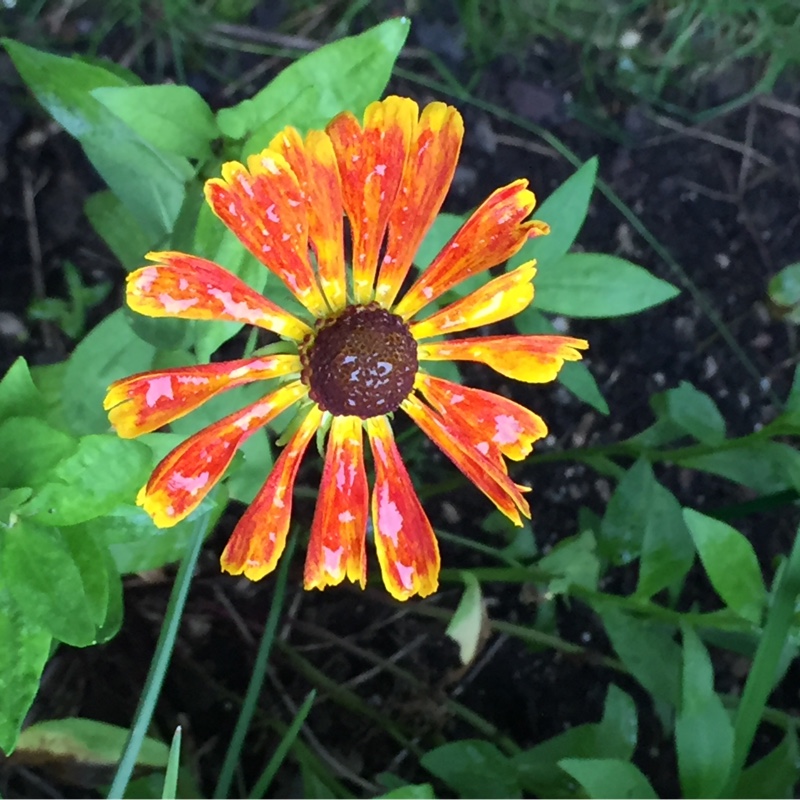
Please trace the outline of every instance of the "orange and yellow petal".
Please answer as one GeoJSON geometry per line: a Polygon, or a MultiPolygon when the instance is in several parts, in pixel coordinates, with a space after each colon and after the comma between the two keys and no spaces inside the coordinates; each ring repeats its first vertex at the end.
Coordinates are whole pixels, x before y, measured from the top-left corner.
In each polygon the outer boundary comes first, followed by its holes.
{"type": "Polygon", "coordinates": [[[444,417],[457,420],[464,431],[469,431],[477,450],[486,454],[495,447],[505,457],[518,461],[528,456],[532,450],[534,442],[547,436],[547,426],[540,416],[515,402],[498,394],[464,386],[420,372],[414,384],[430,405],[444,417]]]}
{"type": "Polygon", "coordinates": [[[521,179],[493,192],[460,228],[393,310],[407,321],[427,304],[469,277],[489,269],[506,260],[516,253],[529,238],[550,232],[547,224],[534,220],[525,221],[535,206],[535,196],[527,187],[529,181],[521,179]]]}
{"type": "Polygon", "coordinates": [[[401,407],[467,478],[491,500],[499,510],[517,525],[522,525],[520,512],[530,519],[530,509],[521,492],[529,489],[515,484],[498,464],[492,448],[484,449],[475,442],[469,425],[462,425],[455,417],[444,417],[412,395],[402,402],[401,407]]]}
{"type": "Polygon", "coordinates": [[[535,261],[530,261],[513,270],[495,278],[463,298],[443,308],[426,319],[411,325],[411,334],[418,340],[438,335],[456,332],[494,323],[516,315],[529,305],[534,295],[534,288],[531,282],[536,272],[535,261]]]}
{"type": "Polygon", "coordinates": [[[305,418],[277,459],[265,484],[238,523],[221,556],[221,570],[234,575],[242,574],[250,580],[260,580],[274,569],[285,547],[292,512],[292,493],[300,463],[310,441],[319,427],[324,413],[314,404],[305,418]]]}
{"type": "Polygon", "coordinates": [[[266,380],[301,371],[300,358],[293,354],[276,355],[139,373],[113,383],[109,388],[104,401],[104,409],[109,412],[109,420],[120,437],[131,438],[153,431],[184,416],[221,392],[259,380],[266,380]]]}
{"type": "Polygon", "coordinates": [[[369,495],[363,455],[362,424],[360,418],[351,416],[333,417],[330,429],[322,478],[305,562],[304,589],[320,589],[341,583],[345,577],[364,588],[366,584],[366,552],[365,545],[369,495]]]}
{"type": "Polygon", "coordinates": [[[195,434],[173,450],[158,464],[149,480],[139,493],[136,501],[152,518],[158,527],[172,527],[191,513],[220,479],[232,460],[238,447],[251,435],[269,422],[307,393],[307,388],[298,380],[280,388],[271,394],[207,427],[195,434]]]}
{"type": "Polygon", "coordinates": [[[375,300],[387,309],[394,302],[423,239],[438,214],[453,178],[464,133],[463,119],[457,109],[435,101],[423,109],[414,132],[409,156],[406,162],[400,187],[389,217],[386,252],[381,262],[376,289],[375,300]]]}
{"type": "Polygon", "coordinates": [[[151,252],[145,257],[157,263],[132,272],[127,277],[127,302],[132,310],[149,317],[176,317],[185,319],[231,321],[258,326],[286,338],[300,341],[311,333],[311,327],[265,298],[234,275],[213,262],[198,257],[176,252],[151,252]]]}
{"type": "Polygon", "coordinates": [[[401,181],[419,111],[416,103],[410,99],[392,96],[372,103],[365,110],[363,128],[352,113],[348,112],[339,115],[327,126],[326,131],[333,144],[342,184],[344,206],[352,232],[353,292],[356,303],[367,303],[373,299],[378,259],[389,219],[401,181]]]}
{"type": "Polygon", "coordinates": [[[365,422],[374,459],[375,477],[371,506],[376,549],[385,587],[394,598],[403,601],[417,594],[424,597],[437,590],[440,565],[439,549],[434,532],[418,498],[396,446],[390,425],[386,417],[373,417],[365,422]]]}
{"type": "Polygon", "coordinates": [[[247,167],[238,162],[226,162],[222,168],[222,179],[209,179],[205,185],[206,198],[213,211],[259,261],[263,263],[282,280],[299,301],[315,315],[323,314],[327,308],[309,259],[309,225],[307,200],[290,165],[280,153],[265,148],[261,153],[248,157],[247,167]]]}
{"type": "Polygon", "coordinates": [[[429,343],[419,343],[418,348],[419,361],[471,361],[486,364],[501,374],[512,379],[530,383],[543,383],[553,381],[566,361],[576,361],[582,358],[581,350],[588,348],[586,340],[556,335],[503,335],[491,337],[476,337],[429,343]]]}
{"type": "Polygon", "coordinates": [[[344,234],[342,190],[336,158],[330,138],[324,131],[310,131],[304,142],[299,132],[291,127],[287,127],[270,142],[269,149],[280,153],[290,165],[306,198],[308,213],[310,242],[315,254],[318,267],[318,277],[324,295],[332,311],[341,310],[346,304],[346,275],[343,244],[344,234]]]}

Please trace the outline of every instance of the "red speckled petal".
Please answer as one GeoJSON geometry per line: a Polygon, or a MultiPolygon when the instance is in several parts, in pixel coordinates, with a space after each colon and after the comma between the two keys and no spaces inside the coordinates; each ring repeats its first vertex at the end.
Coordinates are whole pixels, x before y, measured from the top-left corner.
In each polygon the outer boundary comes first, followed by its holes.
{"type": "Polygon", "coordinates": [[[579,350],[588,348],[588,342],[576,338],[553,335],[502,336],[466,338],[433,343],[421,343],[418,347],[418,357],[420,361],[429,360],[473,361],[483,363],[509,378],[530,383],[543,383],[553,381],[566,361],[578,361],[583,357],[579,350]]]}
{"type": "MultiPolygon", "coordinates": [[[[511,400],[497,394],[464,386],[419,372],[415,385],[425,398],[444,418],[456,420],[462,429],[468,432],[476,449],[487,454],[494,449],[511,460],[521,460],[531,453],[534,442],[547,436],[547,427],[541,417],[511,400]]],[[[505,469],[500,458],[499,464],[505,469]]]]}
{"type": "Polygon", "coordinates": [[[281,453],[264,485],[237,525],[221,556],[222,570],[234,575],[242,574],[250,580],[260,580],[274,569],[285,547],[292,509],[292,493],[300,462],[310,441],[321,423],[323,412],[314,404],[305,419],[281,453]]]}
{"type": "Polygon", "coordinates": [[[273,393],[203,429],[170,452],[157,466],[149,480],[139,493],[137,503],[151,516],[158,527],[171,527],[191,513],[220,479],[232,460],[238,447],[251,435],[269,422],[307,393],[307,388],[299,380],[280,388],[273,393]]]}
{"type": "Polygon", "coordinates": [[[304,585],[306,589],[320,589],[341,583],[345,577],[364,588],[366,583],[366,553],[365,546],[368,506],[368,488],[363,456],[362,426],[360,418],[349,416],[333,417],[327,446],[325,462],[305,563],[304,585]]]}
{"type": "Polygon", "coordinates": [[[310,131],[304,141],[296,129],[288,127],[276,136],[269,145],[269,149],[278,152],[285,157],[298,179],[299,185],[307,200],[310,241],[317,259],[319,282],[330,307],[335,311],[342,309],[347,304],[344,253],[343,205],[341,185],[336,158],[330,138],[324,131],[310,131]]]}
{"type": "Polygon", "coordinates": [[[420,503],[396,446],[390,424],[384,416],[366,420],[366,428],[374,458],[375,480],[371,504],[376,549],[385,586],[392,596],[403,601],[417,594],[423,597],[437,591],[440,560],[438,546],[434,532],[420,503]]]}
{"type": "Polygon", "coordinates": [[[497,508],[517,525],[521,525],[520,512],[530,519],[529,507],[520,490],[528,491],[527,487],[521,487],[513,483],[504,470],[498,466],[496,458],[492,457],[491,448],[485,452],[474,442],[474,433],[451,417],[444,417],[412,395],[403,402],[401,407],[469,480],[495,504],[497,508]]]}
{"type": "Polygon", "coordinates": [[[494,323],[516,315],[530,304],[534,295],[534,288],[531,282],[536,272],[535,262],[531,261],[510,272],[500,275],[465,297],[443,308],[426,319],[411,325],[411,333],[418,340],[438,335],[456,332],[494,323]]]}
{"type": "Polygon", "coordinates": [[[423,239],[438,214],[453,178],[464,133],[463,121],[457,109],[435,101],[424,108],[415,130],[410,153],[404,169],[401,185],[390,213],[386,252],[381,264],[375,299],[386,308],[390,307],[397,295],[423,239]]]}
{"type": "Polygon", "coordinates": [[[299,356],[291,354],[276,355],[140,373],[115,382],[110,386],[104,402],[104,409],[109,411],[109,420],[121,438],[131,438],[153,431],[184,416],[223,391],[259,380],[266,380],[301,371],[299,356]]]}
{"type": "Polygon", "coordinates": [[[134,311],[150,317],[176,317],[185,319],[231,321],[254,325],[271,331],[285,338],[301,341],[312,332],[309,326],[264,297],[234,275],[213,262],[197,257],[175,252],[156,252],[147,254],[148,259],[159,262],[130,273],[127,278],[127,303],[134,311]]]}
{"type": "Polygon", "coordinates": [[[470,276],[480,273],[504,261],[517,252],[529,238],[550,232],[546,224],[535,220],[525,221],[535,206],[535,195],[527,189],[528,180],[518,180],[492,193],[455,234],[435,259],[396,306],[395,313],[408,320],[427,304],[470,276]]]}
{"type": "Polygon", "coordinates": [[[353,285],[355,302],[366,303],[373,299],[377,263],[390,215],[401,180],[418,115],[418,105],[410,99],[392,96],[369,105],[365,111],[363,128],[351,113],[346,112],[336,117],[326,128],[336,154],[342,184],[344,207],[351,225],[353,248],[353,285]]]}
{"type": "Polygon", "coordinates": [[[248,159],[247,167],[238,162],[227,162],[222,166],[222,179],[211,179],[205,183],[206,198],[213,211],[247,248],[257,258],[282,280],[302,304],[316,316],[324,314],[327,308],[309,259],[309,225],[307,200],[299,185],[297,176],[281,153],[266,149],[248,159]]]}

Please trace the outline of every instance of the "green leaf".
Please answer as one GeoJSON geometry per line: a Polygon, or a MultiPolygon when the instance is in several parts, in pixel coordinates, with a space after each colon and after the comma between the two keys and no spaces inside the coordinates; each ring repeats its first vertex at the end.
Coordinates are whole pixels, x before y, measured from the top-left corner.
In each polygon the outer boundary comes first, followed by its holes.
{"type": "Polygon", "coordinates": [[[6,527],[12,524],[20,509],[30,497],[33,491],[30,487],[24,487],[17,489],[0,488],[0,527],[6,527]]]}
{"type": "MultiPolygon", "coordinates": [[[[580,399],[607,416],[609,412],[609,407],[598,386],[594,377],[584,363],[576,362],[566,362],[559,373],[558,378],[559,382],[580,399]]],[[[513,322],[519,334],[549,334],[557,332],[552,323],[532,306],[529,306],[513,318],[513,322]]]]}
{"type": "Polygon", "coordinates": [[[211,156],[210,142],[219,136],[213,113],[201,96],[193,88],[183,85],[163,84],[144,86],[110,87],[93,90],[91,94],[142,138],[159,149],[190,158],[205,160],[211,156]]]}
{"type": "Polygon", "coordinates": [[[445,634],[459,645],[460,660],[463,665],[471,664],[477,653],[483,637],[484,627],[486,623],[486,614],[479,582],[473,574],[467,571],[462,571],[461,576],[465,584],[465,589],[460,601],[446,629],[445,634]]]}
{"type": "Polygon", "coordinates": [[[91,580],[88,588],[84,581],[84,576],[74,560],[68,545],[57,529],[43,527],[26,520],[22,520],[5,531],[1,564],[3,581],[27,621],[46,630],[56,639],[80,647],[94,644],[96,640],[96,612],[95,596],[96,586],[91,580]]]}
{"type": "Polygon", "coordinates": [[[24,358],[18,357],[0,381],[0,421],[13,416],[40,416],[44,403],[40,393],[33,381],[27,363],[24,358]]]}
{"type": "Polygon", "coordinates": [[[563,759],[558,762],[559,766],[579,782],[586,791],[589,798],[654,798],[658,797],[649,781],[636,766],[629,762],[616,759],[563,759]]]}
{"type": "Polygon", "coordinates": [[[682,380],[678,387],[667,391],[651,399],[655,409],[663,402],[665,416],[672,421],[681,429],[702,443],[712,445],[720,444],[725,438],[725,420],[711,397],[695,388],[692,384],[682,380]]]}
{"type": "Polygon", "coordinates": [[[393,800],[396,798],[399,800],[435,800],[436,796],[430,783],[422,784],[409,784],[401,786],[386,793],[378,796],[378,800],[393,800]]]}
{"type": "Polygon", "coordinates": [[[447,743],[425,754],[419,761],[422,766],[441,780],[458,795],[463,798],[522,798],[522,792],[508,758],[493,744],[487,741],[471,739],[466,739],[447,743]]]}
{"type": "Polygon", "coordinates": [[[182,203],[185,181],[193,174],[188,162],[171,154],[158,152],[91,95],[94,90],[105,87],[125,87],[127,82],[109,70],[74,59],[52,55],[5,38],[4,44],[20,74],[41,104],[65,130],[80,141],[87,156],[115,194],[121,199],[149,236],[158,237],[170,231],[182,203]]]}
{"type": "Polygon", "coordinates": [[[720,697],[714,691],[714,676],[711,661],[704,646],[695,632],[690,627],[683,627],[684,650],[681,706],[676,722],[675,733],[678,764],[681,786],[685,797],[718,797],[726,782],[733,760],[734,730],[720,697]]]}
{"type": "MultiPolygon", "coordinates": [[[[551,227],[551,234],[529,240],[517,254],[510,259],[508,268],[512,269],[532,259],[537,259],[537,268],[558,262],[571,248],[584,222],[595,183],[598,164],[597,158],[593,157],[581,166],[577,171],[552,193],[534,213],[535,218],[548,223],[551,227]]],[[[537,286],[537,278],[533,284],[537,286]]]]}
{"type": "MultiPolygon", "coordinates": [[[[110,640],[118,633],[122,625],[124,616],[124,601],[122,580],[108,548],[104,546],[99,547],[102,558],[106,575],[106,582],[108,589],[108,594],[104,618],[100,621],[96,635],[97,642],[101,644],[110,640]]],[[[94,538],[94,542],[101,543],[102,539],[94,538]]]]}
{"type": "Polygon", "coordinates": [[[323,128],[332,117],[342,111],[349,110],[359,117],[369,103],[379,98],[385,89],[395,61],[407,37],[410,22],[405,18],[394,18],[374,27],[359,35],[345,38],[324,46],[300,59],[285,69],[269,84],[252,98],[218,113],[217,120],[220,129],[226,136],[238,140],[252,134],[244,149],[246,154],[261,150],[281,128],[290,124],[304,131],[313,128],[323,128]]]}
{"type": "Polygon", "coordinates": [[[39,487],[46,481],[46,475],[59,461],[72,455],[77,449],[78,443],[75,438],[52,427],[40,419],[33,417],[13,417],[0,423],[0,486],[13,488],[24,487],[39,487]]]}
{"type": "Polygon", "coordinates": [[[62,460],[48,473],[47,478],[22,511],[30,519],[45,525],[74,525],[107,513],[123,502],[130,502],[147,479],[152,465],[150,449],[140,442],[120,439],[114,435],[89,435],[81,438],[75,453],[62,460]]]}
{"type": "Polygon", "coordinates": [[[769,297],[782,313],[782,317],[793,323],[800,323],[800,263],[794,263],[785,267],[770,279],[767,289],[769,297]]]}
{"type": "Polygon", "coordinates": [[[174,800],[177,796],[177,789],[180,761],[182,734],[182,727],[178,725],[175,730],[170,748],[167,768],[164,780],[164,785],[162,795],[162,800],[174,800]]]}
{"type": "Polygon", "coordinates": [[[680,292],[676,287],[652,275],[641,267],[615,256],[592,253],[567,254],[556,262],[543,264],[534,280],[535,290],[534,307],[540,310],[580,318],[612,318],[637,313],[670,300],[680,292]]]}
{"type": "Polygon", "coordinates": [[[681,459],[677,462],[680,466],[712,473],[748,487],[762,494],[771,494],[791,488],[800,488],[800,453],[793,447],[782,442],[760,441],[738,447],[727,447],[723,450],[703,455],[681,459]]]}
{"type": "Polygon", "coordinates": [[[202,502],[190,518],[166,529],[157,528],[144,510],[134,505],[121,505],[102,517],[90,520],[76,527],[81,532],[94,538],[108,548],[117,570],[122,574],[130,574],[148,571],[178,561],[184,554],[189,543],[196,534],[198,525],[207,527],[205,533],[210,531],[224,508],[226,496],[222,490],[214,489],[202,502]]]}
{"type": "Polygon", "coordinates": [[[706,516],[692,509],[683,509],[683,514],[707,575],[716,592],[728,607],[744,618],[756,624],[760,624],[767,599],[767,593],[756,554],[750,542],[736,530],[722,521],[706,516]]]}
{"type": "Polygon", "coordinates": [[[553,595],[567,593],[570,587],[574,585],[593,590],[597,588],[600,571],[600,563],[596,553],[596,540],[592,531],[585,531],[579,535],[563,539],[545,556],[539,561],[538,566],[551,574],[559,576],[548,583],[548,592],[553,595]]]}
{"type": "MultiPolygon", "coordinates": [[[[128,729],[95,720],[82,718],[64,718],[34,723],[20,735],[16,757],[21,763],[57,765],[76,776],[89,770],[100,770],[104,768],[113,768],[119,760],[128,734],[128,729]]],[[[169,748],[163,742],[147,737],[143,740],[137,761],[138,766],[153,770],[162,770],[168,765],[169,748]]]]}
{"type": "Polygon", "coordinates": [[[612,608],[605,608],[600,611],[604,626],[614,649],[634,678],[658,701],[670,707],[676,707],[678,703],[680,679],[681,653],[680,648],[674,640],[671,628],[652,621],[634,617],[612,608]]]}
{"type": "Polygon", "coordinates": [[[67,363],[63,387],[63,409],[65,421],[73,432],[80,434],[105,432],[109,430],[109,423],[103,407],[103,401],[108,386],[114,381],[138,372],[145,371],[151,367],[156,348],[140,339],[131,329],[123,310],[119,309],[108,316],[87,335],[76,348],[67,363]]]}
{"type": "Polygon", "coordinates": [[[793,798],[800,771],[800,753],[798,749],[797,735],[794,727],[789,727],[781,743],[765,756],[751,765],[741,773],[734,795],[738,798],[793,798]]]}
{"type": "Polygon", "coordinates": [[[84,204],[84,211],[96,233],[100,236],[127,271],[131,271],[140,267],[145,263],[143,255],[154,248],[157,242],[146,234],[133,215],[111,191],[105,190],[93,193],[84,204]]]}
{"type": "MultiPolygon", "coordinates": [[[[43,670],[50,653],[51,637],[47,631],[26,617],[12,599],[1,576],[0,579],[0,749],[8,756],[14,749],[21,726],[36,695],[43,670]]],[[[25,569],[32,569],[29,563],[25,569]]]]}

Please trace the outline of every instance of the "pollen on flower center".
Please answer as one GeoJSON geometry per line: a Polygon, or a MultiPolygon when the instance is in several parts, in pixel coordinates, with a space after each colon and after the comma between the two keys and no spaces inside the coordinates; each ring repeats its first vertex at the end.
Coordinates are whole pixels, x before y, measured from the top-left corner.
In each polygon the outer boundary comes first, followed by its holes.
{"type": "Polygon", "coordinates": [[[300,351],[303,365],[302,380],[309,388],[309,395],[322,409],[336,416],[356,416],[366,419],[395,411],[412,390],[418,365],[416,342],[403,319],[374,304],[349,306],[339,316],[323,321],[318,331],[300,351]]]}

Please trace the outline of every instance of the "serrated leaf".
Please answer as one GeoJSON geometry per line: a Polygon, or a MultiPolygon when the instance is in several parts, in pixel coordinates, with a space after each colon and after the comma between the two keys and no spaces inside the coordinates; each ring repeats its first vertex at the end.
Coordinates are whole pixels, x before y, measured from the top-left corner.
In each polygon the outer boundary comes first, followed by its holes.
{"type": "Polygon", "coordinates": [[[682,702],[676,722],[675,735],[681,786],[685,797],[717,797],[725,785],[733,760],[734,733],[732,724],[720,697],[714,691],[714,672],[708,653],[696,633],[686,625],[683,630],[682,702]]]}
{"type": "Polygon", "coordinates": [[[593,253],[575,253],[539,267],[535,281],[534,307],[539,310],[579,318],[612,318],[637,313],[670,300],[680,292],[677,288],[651,274],[641,267],[616,256],[593,253]]]}
{"type": "Polygon", "coordinates": [[[109,87],[92,90],[92,96],[118,117],[142,138],[159,149],[190,158],[205,159],[211,156],[210,142],[219,135],[212,111],[200,95],[189,86],[170,84],[143,86],[109,87]]]}
{"type": "Polygon", "coordinates": [[[726,605],[742,617],[756,624],[760,623],[767,599],[767,593],[756,554],[750,542],[739,532],[724,522],[704,515],[688,507],[682,511],[706,573],[714,589],[726,605]]]}
{"type": "Polygon", "coordinates": [[[348,109],[360,117],[368,103],[379,98],[384,91],[396,58],[404,43],[409,29],[409,20],[395,17],[356,36],[347,37],[322,47],[300,59],[285,69],[269,84],[252,98],[218,113],[217,120],[220,130],[228,137],[239,140],[252,133],[244,149],[244,153],[252,153],[266,147],[273,135],[289,123],[304,131],[313,128],[322,128],[337,113],[348,109]]]}
{"type": "Polygon", "coordinates": [[[586,162],[569,178],[562,184],[538,207],[534,211],[534,217],[547,223],[552,227],[549,235],[529,240],[518,253],[509,260],[509,270],[535,258],[539,269],[555,263],[569,252],[584,222],[595,183],[598,164],[597,158],[593,157],[586,162]]]}
{"type": "Polygon", "coordinates": [[[601,800],[616,798],[654,798],[658,797],[650,783],[642,772],[630,762],[617,759],[563,759],[557,763],[585,789],[589,798],[597,798],[601,800]]]}

